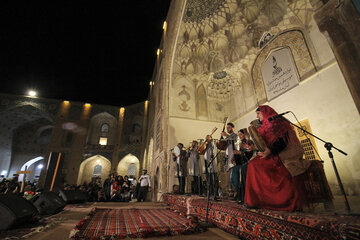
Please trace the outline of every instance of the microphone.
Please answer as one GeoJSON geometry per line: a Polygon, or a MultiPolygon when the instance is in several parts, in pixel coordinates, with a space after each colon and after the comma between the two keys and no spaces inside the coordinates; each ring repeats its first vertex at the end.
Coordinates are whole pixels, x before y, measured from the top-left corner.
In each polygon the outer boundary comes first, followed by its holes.
{"type": "Polygon", "coordinates": [[[273,121],[275,119],[280,118],[284,115],[289,113],[292,111],[289,111],[276,115],[273,116],[268,118],[269,121],[273,121]]]}

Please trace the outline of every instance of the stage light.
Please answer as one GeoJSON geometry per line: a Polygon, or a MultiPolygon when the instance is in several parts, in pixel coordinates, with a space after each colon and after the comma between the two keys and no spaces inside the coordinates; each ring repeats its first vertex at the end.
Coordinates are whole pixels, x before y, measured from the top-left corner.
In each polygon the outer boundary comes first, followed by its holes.
{"type": "Polygon", "coordinates": [[[84,106],[87,107],[91,107],[91,104],[89,103],[85,103],[84,106]]]}
{"type": "Polygon", "coordinates": [[[160,49],[158,49],[157,51],[157,55],[158,57],[160,53],[160,49]]]}
{"type": "Polygon", "coordinates": [[[38,169],[42,169],[44,167],[43,164],[39,164],[37,167],[38,169]]]}
{"type": "Polygon", "coordinates": [[[64,100],[63,102],[67,104],[69,104],[71,102],[64,100]]]}
{"type": "Polygon", "coordinates": [[[37,92],[33,90],[29,90],[28,92],[28,96],[32,97],[36,97],[37,96],[37,92]]]}
{"type": "Polygon", "coordinates": [[[8,173],[7,172],[6,170],[2,170],[0,175],[3,176],[4,176],[8,173]]]}

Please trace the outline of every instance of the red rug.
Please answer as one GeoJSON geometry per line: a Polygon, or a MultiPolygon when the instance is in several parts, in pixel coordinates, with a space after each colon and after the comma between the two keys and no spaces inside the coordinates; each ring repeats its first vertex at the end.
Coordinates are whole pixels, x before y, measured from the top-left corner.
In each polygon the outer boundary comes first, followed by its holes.
{"type": "MultiPolygon", "coordinates": [[[[224,200],[220,202],[215,202],[211,201],[209,207],[209,221],[218,227],[233,234],[238,236],[243,239],[266,239],[289,240],[301,239],[320,240],[345,239],[351,240],[360,239],[360,215],[353,215],[353,216],[328,213],[319,214],[282,212],[257,209],[258,210],[249,210],[234,202],[224,200]]],[[[200,220],[205,220],[206,212],[206,199],[202,197],[164,194],[164,201],[168,204],[170,208],[196,217],[200,220]]]]}
{"type": "Polygon", "coordinates": [[[202,231],[195,218],[189,219],[183,215],[174,212],[168,209],[108,209],[94,208],[89,214],[89,215],[80,221],[70,234],[70,237],[74,239],[89,239],[93,240],[100,239],[112,239],[110,240],[121,239],[127,237],[135,238],[139,237],[143,238],[147,237],[176,235],[181,234],[188,234],[202,231]]]}

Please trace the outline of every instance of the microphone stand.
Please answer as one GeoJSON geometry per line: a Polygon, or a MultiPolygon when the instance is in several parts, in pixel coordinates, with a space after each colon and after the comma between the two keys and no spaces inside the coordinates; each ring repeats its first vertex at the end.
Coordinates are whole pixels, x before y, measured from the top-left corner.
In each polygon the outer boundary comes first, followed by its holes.
{"type": "Polygon", "coordinates": [[[347,156],[347,153],[346,153],[340,149],[334,146],[333,145],[332,143],[324,141],[324,140],[316,136],[302,128],[294,124],[287,119],[282,117],[282,119],[286,120],[287,122],[310,135],[326,144],[323,146],[327,149],[329,157],[331,160],[332,164],[341,192],[345,205],[347,213],[351,211],[349,203],[347,199],[343,185],[335,163],[333,155],[331,151],[332,148],[336,149],[339,152],[346,156],[347,156]]]}
{"type": "MultiPolygon", "coordinates": [[[[218,155],[221,151],[218,150],[216,155],[214,157],[212,154],[211,159],[208,164],[205,164],[205,169],[207,177],[207,199],[206,212],[206,216],[205,221],[206,227],[211,227],[214,225],[208,222],[209,207],[210,197],[210,174],[208,170],[208,169],[213,162],[217,157],[218,155]]],[[[215,197],[217,193],[214,193],[215,197]]]]}

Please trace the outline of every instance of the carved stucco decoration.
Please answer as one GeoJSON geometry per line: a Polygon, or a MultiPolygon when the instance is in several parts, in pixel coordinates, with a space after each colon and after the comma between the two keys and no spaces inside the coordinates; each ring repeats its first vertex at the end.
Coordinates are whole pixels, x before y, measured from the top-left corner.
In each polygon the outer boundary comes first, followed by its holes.
{"type": "Polygon", "coordinates": [[[219,11],[226,1],[227,0],[188,0],[187,3],[183,19],[184,22],[200,22],[205,19],[211,17],[215,12],[219,11]]]}
{"type": "Polygon", "coordinates": [[[258,82],[253,83],[251,68],[260,49],[258,47],[259,41],[265,32],[271,32],[274,36],[294,26],[309,30],[311,17],[313,13],[312,7],[308,0],[229,0],[221,1],[187,0],[177,40],[172,72],[171,85],[173,98],[170,108],[171,114],[181,117],[193,118],[205,120],[203,111],[194,105],[205,99],[207,103],[208,115],[208,120],[218,120],[220,115],[227,114],[227,106],[242,101],[239,105],[234,116],[238,117],[251,110],[257,104],[256,99],[265,99],[261,93],[262,83],[258,86],[258,82]],[[221,94],[214,95],[208,80],[213,78],[213,73],[227,71],[233,80],[239,82],[239,87],[233,86],[234,94],[229,98],[227,103],[221,94]],[[179,100],[174,99],[179,98],[178,94],[182,85],[186,85],[186,90],[191,96],[191,101],[179,100]],[[185,83],[191,79],[199,79],[195,85],[185,83]],[[207,91],[198,92],[202,85],[207,91]],[[192,106],[190,110],[184,111],[188,106],[192,106]],[[256,95],[254,86],[257,86],[256,92],[260,97],[256,95]],[[183,103],[182,110],[178,110],[183,103]]]}
{"type": "Polygon", "coordinates": [[[187,92],[186,87],[184,84],[182,87],[183,88],[178,94],[178,95],[182,102],[178,107],[179,107],[181,111],[185,111],[186,112],[190,110],[190,106],[187,103],[191,98],[190,94],[187,92]]]}
{"type": "Polygon", "coordinates": [[[252,78],[254,82],[258,102],[262,103],[266,102],[266,95],[263,80],[261,74],[261,67],[263,63],[272,50],[283,47],[289,47],[294,58],[295,64],[301,80],[316,72],[316,66],[309,46],[302,31],[299,29],[293,29],[282,32],[270,40],[263,48],[261,52],[259,52],[252,68],[252,78]]]}
{"type": "MultiPolygon", "coordinates": [[[[215,72],[212,77],[210,77],[207,84],[208,88],[208,97],[211,98],[217,99],[219,101],[224,102],[229,101],[230,97],[234,94],[234,90],[239,87],[239,83],[236,79],[235,81],[232,76],[225,71],[218,71],[220,72],[215,72]]],[[[218,109],[223,109],[220,107],[218,107],[218,109]]]]}

